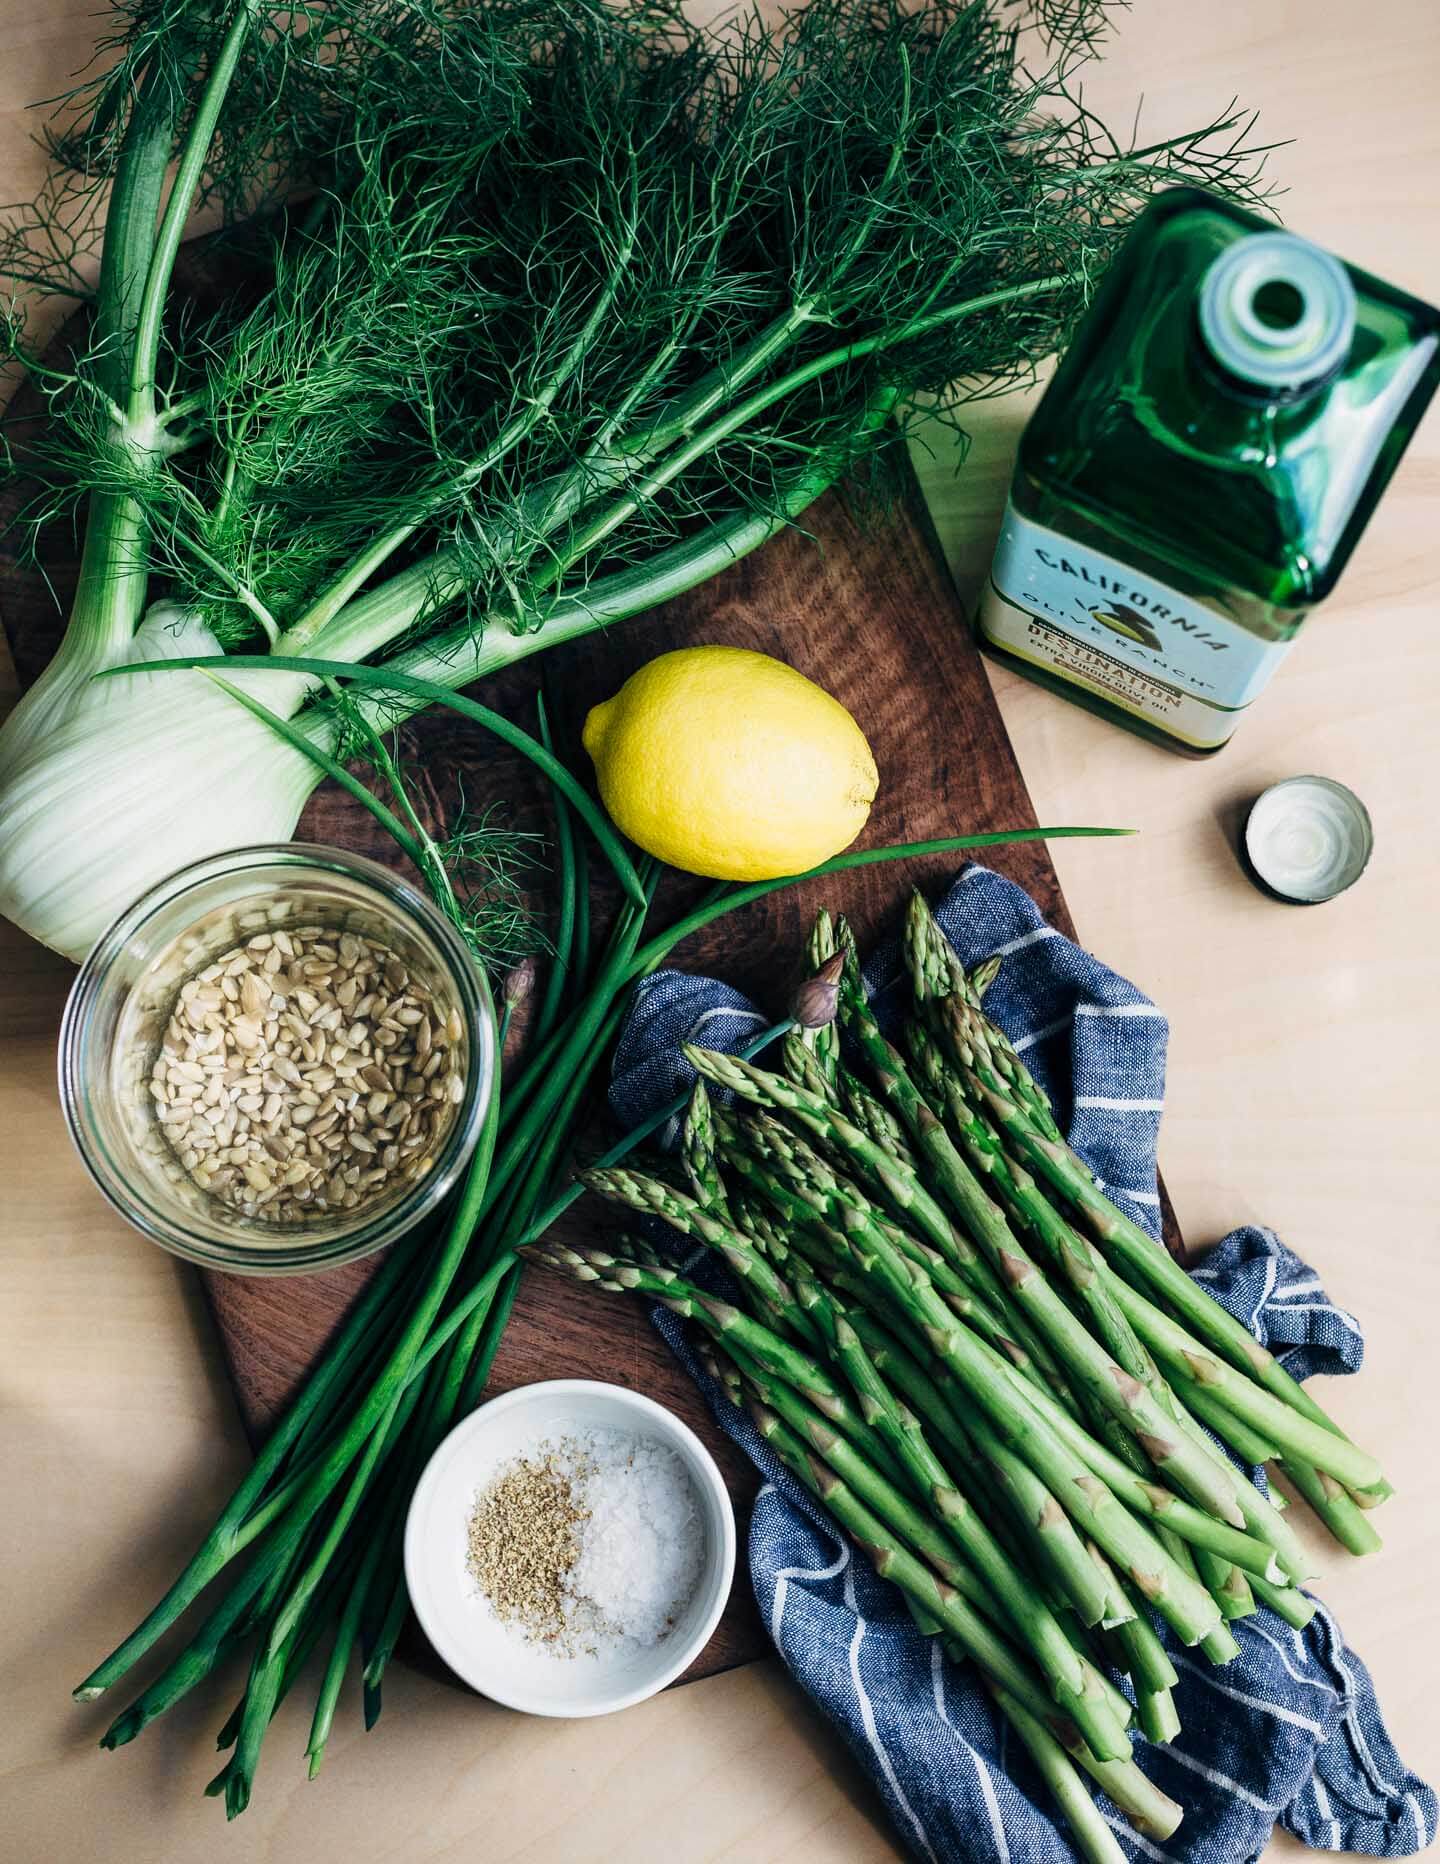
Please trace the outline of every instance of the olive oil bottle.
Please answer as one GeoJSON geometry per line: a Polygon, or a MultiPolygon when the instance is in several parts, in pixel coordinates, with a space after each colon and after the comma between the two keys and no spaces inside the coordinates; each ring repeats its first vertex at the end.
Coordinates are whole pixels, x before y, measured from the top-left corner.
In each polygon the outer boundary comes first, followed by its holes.
{"type": "Polygon", "coordinates": [[[1127,239],[1025,431],[991,576],[977,618],[982,645],[1009,665],[1131,729],[1193,755],[1218,751],[1276,669],[1310,610],[1333,589],[1440,379],[1440,311],[1213,196],[1183,188],[1155,200],[1127,239]]]}

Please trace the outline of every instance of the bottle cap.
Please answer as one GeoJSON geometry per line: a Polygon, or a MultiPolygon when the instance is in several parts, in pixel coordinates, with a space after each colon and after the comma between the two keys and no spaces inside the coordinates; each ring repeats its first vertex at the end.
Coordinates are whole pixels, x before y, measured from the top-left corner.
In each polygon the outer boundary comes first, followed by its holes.
{"type": "Polygon", "coordinates": [[[1252,805],[1244,827],[1244,848],[1252,874],[1266,890],[1288,903],[1313,904],[1329,900],[1350,887],[1364,871],[1373,847],[1373,830],[1367,810],[1353,790],[1324,776],[1296,776],[1267,788],[1252,805]]]}
{"type": "Polygon", "coordinates": [[[1212,261],[1201,282],[1198,312],[1201,337],[1214,359],[1228,375],[1260,388],[1292,392],[1321,381],[1341,366],[1350,352],[1356,318],[1355,291],[1345,266],[1329,253],[1292,234],[1277,231],[1241,236],[1212,261]]]}

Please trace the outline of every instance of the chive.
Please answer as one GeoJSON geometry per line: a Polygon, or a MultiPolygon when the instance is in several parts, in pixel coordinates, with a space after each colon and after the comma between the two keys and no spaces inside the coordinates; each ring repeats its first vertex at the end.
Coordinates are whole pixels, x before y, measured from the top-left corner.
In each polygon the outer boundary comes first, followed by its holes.
{"type": "Polygon", "coordinates": [[[266,1486],[311,1419],[316,1416],[360,1348],[419,1252],[419,1237],[397,1244],[344,1321],[328,1350],[256,1457],[251,1467],[196,1552],[151,1613],[73,1692],[78,1701],[97,1699],[149,1649],[227,1563],[255,1538],[252,1514],[266,1486]]]}
{"type": "MultiPolygon", "coordinates": [[[[576,914],[576,865],[575,842],[569,807],[559,791],[552,793],[559,875],[559,892],[553,953],[544,993],[531,1036],[532,1043],[543,1043],[553,1027],[558,1015],[570,965],[576,914]]],[[[548,752],[554,753],[543,690],[536,696],[541,741],[548,752]]]]}

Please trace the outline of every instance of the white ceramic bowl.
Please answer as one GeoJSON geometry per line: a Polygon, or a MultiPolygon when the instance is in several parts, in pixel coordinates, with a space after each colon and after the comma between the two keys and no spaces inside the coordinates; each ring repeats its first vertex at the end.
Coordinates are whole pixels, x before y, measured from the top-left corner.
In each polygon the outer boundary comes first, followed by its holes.
{"type": "Polygon", "coordinates": [[[410,1596],[422,1628],[441,1657],[469,1685],[497,1703],[534,1714],[579,1718],[609,1713],[643,1701],[673,1682],[708,1643],[727,1600],[736,1562],[736,1533],[732,1505],[713,1457],[690,1429],[657,1402],[617,1385],[581,1380],[555,1380],[518,1388],[476,1409],[444,1439],[429,1462],[412,1497],[405,1536],[405,1567],[410,1596]],[[702,1515],[704,1546],[700,1574],[687,1608],[660,1642],[636,1655],[563,1658],[526,1644],[516,1630],[495,1620],[467,1566],[467,1530],[477,1494],[506,1463],[532,1450],[543,1439],[612,1428],[651,1438],[678,1452],[691,1479],[702,1515]]]}

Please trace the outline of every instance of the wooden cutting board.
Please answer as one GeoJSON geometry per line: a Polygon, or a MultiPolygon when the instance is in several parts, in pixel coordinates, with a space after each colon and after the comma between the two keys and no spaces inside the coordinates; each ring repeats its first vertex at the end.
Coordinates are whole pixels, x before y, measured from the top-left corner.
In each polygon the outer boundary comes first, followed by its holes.
{"type": "MultiPolygon", "coordinates": [[[[522,664],[476,689],[487,704],[530,726],[542,675],[560,751],[579,772],[590,769],[578,739],[587,709],[655,653],[683,645],[721,642],[781,656],[834,693],[859,720],[874,749],[881,775],[879,798],[863,838],[868,845],[1035,824],[1035,817],[986,675],[943,565],[914,479],[907,473],[894,509],[858,513],[833,494],[806,515],[806,531],[786,534],[709,584],[636,621],[522,664]]],[[[530,1271],[493,1370],[491,1394],[538,1379],[577,1376],[612,1380],[659,1398],[694,1425],[720,1460],[743,1523],[755,1482],[751,1465],[720,1432],[637,1304],[530,1271]]],[[[771,897],[708,927],[674,955],[679,966],[724,977],[774,1015],[785,1007],[811,915],[821,902],[850,916],[863,949],[895,928],[910,884],[941,890],[959,864],[947,857],[853,871],[771,897]]],[[[375,1259],[327,1274],[278,1280],[203,1276],[243,1420],[253,1439],[261,1438],[375,1265],[375,1259]]],[[[451,713],[431,713],[405,727],[406,762],[420,774],[425,806],[436,822],[451,818],[462,794],[472,810],[499,801],[522,826],[546,829],[544,796],[528,764],[451,713]]],[[[76,572],[69,532],[43,540],[39,568],[0,556],[0,606],[22,685],[34,678],[53,651],[76,572]]],[[[307,807],[296,834],[394,861],[400,858],[366,811],[328,782],[307,807]]],[[[742,1569],[715,1639],[686,1677],[716,1673],[757,1656],[768,1646],[742,1569]]],[[[1031,843],[986,857],[1029,890],[1053,923],[1072,929],[1046,849],[1031,843]]],[[[695,885],[675,876],[661,890],[653,923],[663,925],[695,895],[695,885]]],[[[584,1202],[566,1220],[571,1235],[594,1234],[605,1218],[584,1202]]],[[[602,917],[615,900],[597,880],[597,909],[602,917]]]]}
{"type": "MultiPolygon", "coordinates": [[[[784,658],[833,692],[863,725],[881,767],[880,795],[863,840],[871,845],[1034,823],[1035,817],[985,675],[912,482],[894,515],[858,517],[833,495],[807,517],[810,534],[781,537],[713,582],[648,616],[538,659],[476,689],[487,704],[528,723],[542,673],[562,752],[575,770],[590,772],[578,735],[587,710],[654,654],[679,646],[716,643],[753,648],[784,658]]],[[[685,1417],[717,1455],[736,1502],[743,1536],[755,1478],[752,1466],[714,1425],[702,1400],[636,1303],[533,1270],[528,1272],[493,1370],[491,1394],[542,1378],[584,1377],[610,1380],[647,1393],[685,1417]]],[[[721,977],[777,1015],[784,1010],[814,908],[823,902],[849,915],[864,949],[895,926],[910,883],[940,889],[959,865],[948,857],[853,871],[788,891],[720,921],[676,952],[675,964],[721,977]]],[[[371,1267],[363,1264],[330,1275],[268,1282],[207,1275],[207,1287],[247,1426],[262,1432],[371,1267]]],[[[417,720],[415,748],[430,770],[437,812],[452,805],[457,772],[471,804],[535,794],[529,771],[520,761],[451,715],[417,720]]],[[[769,1648],[742,1565],[734,1593],[716,1634],[686,1678],[719,1673],[769,1648]]],[[[387,857],[364,812],[328,784],[308,808],[297,833],[387,857]]],[[[1071,925],[1043,844],[996,851],[994,863],[1026,887],[1053,921],[1071,925]]],[[[609,1213],[582,1200],[558,1229],[590,1240],[613,1223],[609,1213]]],[[[663,924],[694,890],[679,882],[659,896],[655,923],[663,924]]]]}
{"type": "MultiPolygon", "coordinates": [[[[563,755],[589,774],[578,734],[587,710],[657,651],[713,642],[753,648],[784,658],[832,691],[858,718],[874,749],[881,774],[880,795],[863,839],[868,845],[1033,824],[1035,817],[983,668],[934,543],[916,486],[909,479],[896,511],[858,515],[833,494],[807,516],[808,533],[783,536],[703,588],[623,627],[537,658],[476,689],[487,704],[528,725],[542,674],[563,755]]],[[[753,1469],[721,1432],[637,1304],[530,1271],[493,1370],[492,1394],[538,1379],[573,1376],[607,1379],[647,1392],[688,1419],[718,1456],[743,1518],[754,1486],[753,1469]]],[[[724,977],[773,1013],[783,1012],[811,915],[822,902],[849,915],[864,949],[893,928],[911,882],[941,888],[959,864],[948,857],[853,871],[777,895],[716,923],[676,952],[679,966],[724,977]]],[[[374,1266],[374,1260],[326,1274],[274,1280],[203,1276],[245,1425],[255,1439],[263,1433],[374,1266]]],[[[453,714],[426,714],[406,729],[408,763],[422,772],[428,808],[439,819],[454,810],[461,785],[472,809],[499,799],[543,829],[543,803],[527,764],[453,714]]],[[[33,678],[53,647],[58,624],[53,599],[11,562],[0,567],[0,601],[23,682],[33,678]]],[[[297,835],[394,860],[395,851],[362,808],[328,782],[306,808],[297,835]]],[[[719,1629],[689,1676],[718,1672],[760,1654],[766,1641],[743,1575],[719,1629]]],[[[1053,922],[1071,927],[1045,847],[1032,844],[994,852],[992,862],[1027,888],[1053,922]]],[[[664,924],[692,890],[677,879],[657,901],[656,924],[664,924]]],[[[568,1219],[571,1233],[594,1233],[603,1219],[582,1202],[568,1219]]],[[[69,565],[46,565],[63,597],[69,565]]]]}

